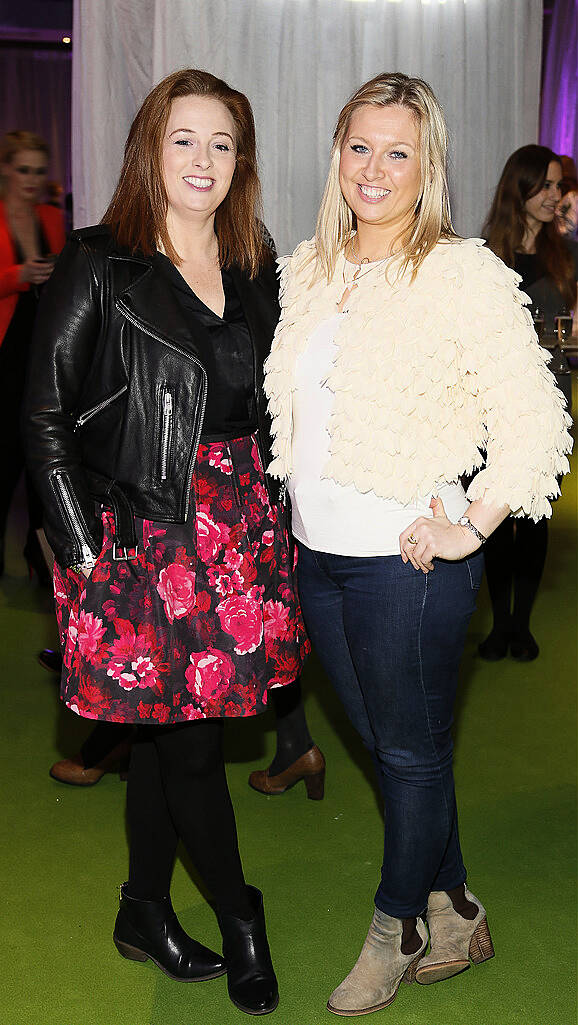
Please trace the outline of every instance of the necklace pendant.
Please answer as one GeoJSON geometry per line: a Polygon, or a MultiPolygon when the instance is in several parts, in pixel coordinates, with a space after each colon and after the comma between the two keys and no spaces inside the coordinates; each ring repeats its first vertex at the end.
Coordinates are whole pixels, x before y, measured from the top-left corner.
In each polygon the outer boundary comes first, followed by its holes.
{"type": "Polygon", "coordinates": [[[340,299],[336,301],[336,305],[340,313],[348,312],[345,306],[348,301],[353,290],[357,288],[357,284],[353,278],[351,284],[347,285],[344,290],[340,299]]]}

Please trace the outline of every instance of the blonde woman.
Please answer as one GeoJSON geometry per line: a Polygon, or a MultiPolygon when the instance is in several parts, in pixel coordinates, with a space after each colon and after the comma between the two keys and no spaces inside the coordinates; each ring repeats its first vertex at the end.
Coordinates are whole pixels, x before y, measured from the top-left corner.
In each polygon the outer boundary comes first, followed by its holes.
{"type": "Polygon", "coordinates": [[[298,543],[302,606],[310,636],[352,722],[373,756],[384,801],[386,830],[383,864],[369,933],[356,965],[329,999],[329,1010],[347,1016],[378,1010],[393,1001],[401,980],[429,983],[444,979],[494,955],[484,906],[466,887],[466,871],[460,848],[452,770],[452,714],[459,663],[482,572],[482,543],[508,515],[538,517],[551,514],[548,499],[558,493],[556,475],[567,471],[568,419],[513,273],[477,239],[460,240],[452,229],[445,172],[446,130],[441,107],[426,82],[399,74],[382,74],[360,88],[338,116],[329,174],[314,240],[302,242],[281,270],[282,315],[267,363],[265,383],[275,436],[270,473],[286,481],[293,508],[293,531],[298,543]],[[466,495],[459,480],[464,473],[476,474],[466,495]],[[481,470],[481,448],[487,448],[487,465],[481,470]],[[431,949],[422,919],[427,912],[431,949]]]}
{"type": "MultiPolygon", "coordinates": [[[[7,519],[13,496],[24,467],[25,458],[19,428],[28,359],[40,291],[52,273],[55,256],[65,244],[64,224],[61,211],[42,202],[49,159],[49,148],[42,138],[30,131],[18,130],[6,133],[0,140],[0,464],[2,468],[2,487],[0,491],[0,577],[4,571],[4,542],[7,519]]],[[[51,578],[35,531],[42,526],[42,508],[37,494],[27,473],[28,532],[24,552],[30,578],[34,571],[43,585],[50,586],[51,578]]]]}

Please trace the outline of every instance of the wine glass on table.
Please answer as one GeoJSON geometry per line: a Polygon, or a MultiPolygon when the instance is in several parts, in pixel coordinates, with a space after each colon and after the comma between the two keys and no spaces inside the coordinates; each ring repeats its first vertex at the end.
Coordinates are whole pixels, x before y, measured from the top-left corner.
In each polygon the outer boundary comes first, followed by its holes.
{"type": "Polygon", "coordinates": [[[544,311],[539,305],[533,305],[531,308],[531,314],[534,326],[537,336],[539,342],[542,343],[544,331],[545,319],[544,311]]]}
{"type": "Polygon", "coordinates": [[[556,340],[559,345],[563,349],[565,345],[570,339],[572,334],[573,320],[572,314],[568,309],[564,309],[555,315],[554,321],[556,340]]]}

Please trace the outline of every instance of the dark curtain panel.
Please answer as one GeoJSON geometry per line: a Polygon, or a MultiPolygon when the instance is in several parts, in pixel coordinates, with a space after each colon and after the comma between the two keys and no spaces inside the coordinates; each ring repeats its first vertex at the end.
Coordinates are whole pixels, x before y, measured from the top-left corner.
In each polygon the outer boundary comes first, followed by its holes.
{"type": "Polygon", "coordinates": [[[16,129],[33,131],[42,136],[50,146],[51,154],[48,178],[60,181],[66,193],[71,190],[71,53],[44,49],[35,50],[16,46],[0,46],[0,134],[16,129]]]}

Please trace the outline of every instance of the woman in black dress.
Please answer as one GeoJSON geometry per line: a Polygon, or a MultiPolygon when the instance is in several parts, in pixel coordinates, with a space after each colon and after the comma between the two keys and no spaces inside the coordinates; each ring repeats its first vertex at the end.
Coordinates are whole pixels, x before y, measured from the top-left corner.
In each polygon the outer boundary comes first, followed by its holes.
{"type": "MultiPolygon", "coordinates": [[[[24,455],[20,437],[19,425],[29,351],[38,302],[39,290],[50,276],[53,266],[53,256],[62,249],[65,239],[62,212],[55,207],[41,202],[48,164],[48,145],[37,135],[27,131],[11,131],[0,140],[0,174],[1,182],[0,205],[0,464],[2,468],[2,487],[0,491],[0,576],[4,570],[4,542],[7,518],[13,495],[24,466],[24,455]]],[[[42,554],[36,533],[42,522],[42,512],[38,498],[27,478],[29,528],[24,554],[28,563],[30,576],[35,571],[43,583],[50,584],[50,575],[42,554]]]]}
{"type": "MultiPolygon", "coordinates": [[[[560,236],[555,223],[562,173],[561,159],[545,146],[527,145],[514,152],[508,159],[500,178],[484,230],[490,248],[522,277],[520,288],[531,297],[535,313],[540,309],[544,332],[554,343],[557,313],[576,311],[578,268],[578,243],[560,236]]],[[[530,616],[545,564],[548,537],[547,518],[535,522],[530,519],[507,519],[495,531],[484,550],[486,574],[493,612],[493,626],[489,635],[479,646],[479,653],[485,660],[498,661],[510,653],[517,661],[532,661],[539,655],[539,647],[530,629],[530,616]]]]}
{"type": "Polygon", "coordinates": [[[187,980],[212,978],[227,971],[231,1000],[246,1013],[268,1013],[279,999],[266,938],[261,892],[245,884],[223,761],[223,719],[253,715],[266,708],[268,689],[295,681],[308,648],[297,600],[278,493],[263,471],[270,458],[261,372],[279,313],[274,261],[258,216],[260,194],[252,113],[247,98],[206,72],[187,70],[168,76],[147,97],[130,128],[119,184],[101,225],[73,233],[44,298],[35,347],[27,419],[29,461],[47,510],[46,533],[56,554],[55,592],[63,652],[62,698],[76,713],[92,719],[137,724],[128,778],[129,878],[123,888],[113,939],[122,955],[137,960],[153,959],[169,976],[187,980]],[[224,959],[186,936],[172,911],[169,890],[177,843],[180,838],[213,897],[223,938],[224,959]]]}

